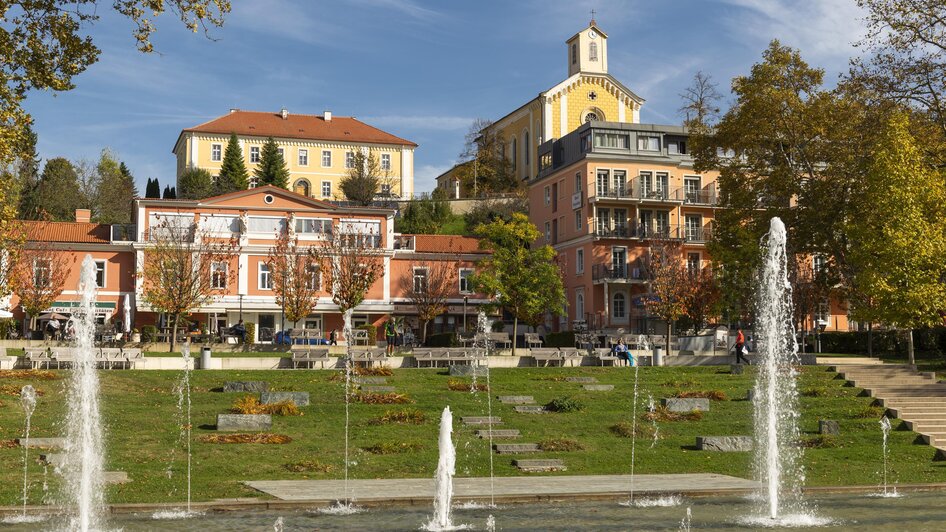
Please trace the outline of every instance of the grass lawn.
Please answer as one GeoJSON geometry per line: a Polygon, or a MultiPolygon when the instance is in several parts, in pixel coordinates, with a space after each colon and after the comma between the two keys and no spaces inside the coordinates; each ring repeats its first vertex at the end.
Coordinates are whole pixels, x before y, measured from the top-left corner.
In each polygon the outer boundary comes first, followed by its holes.
{"type": "Polygon", "coordinates": [[[469,235],[465,217],[462,215],[457,215],[455,214],[450,216],[437,231],[438,234],[449,235],[469,235]]]}
{"type": "MultiPolygon", "coordinates": [[[[262,495],[241,486],[242,480],[327,478],[342,478],[344,416],[343,385],[332,371],[193,371],[193,491],[195,500],[262,495]],[[313,402],[300,417],[274,417],[273,432],[290,436],[293,442],[281,445],[199,443],[199,437],[214,433],[215,414],[225,412],[242,394],[216,392],[226,380],[265,380],[276,390],[309,391],[313,402]],[[286,465],[308,460],[320,471],[292,472],[286,465]]],[[[450,390],[445,370],[396,370],[387,382],[416,402],[405,405],[352,404],[352,478],[432,477],[436,466],[439,413],[446,404],[454,411],[458,476],[485,476],[489,474],[487,443],[460,424],[460,416],[487,415],[486,393],[450,390]],[[384,412],[418,408],[427,418],[421,425],[372,424],[384,412]],[[372,454],[364,449],[380,444],[407,449],[400,454],[372,454]]],[[[573,397],[585,404],[582,412],[541,414],[515,414],[513,407],[493,401],[493,414],[503,418],[503,428],[520,429],[523,443],[561,437],[577,441],[584,451],[538,453],[537,457],[564,458],[570,474],[628,473],[630,466],[630,439],[614,434],[609,427],[631,418],[632,370],[625,368],[574,368],[494,369],[492,375],[493,395],[533,395],[540,405],[561,397],[573,397]],[[565,376],[594,376],[603,384],[615,384],[613,392],[584,392],[579,384],[564,382],[565,376]]],[[[185,456],[179,435],[181,426],[174,387],[181,373],[164,371],[101,371],[108,450],[107,469],[127,471],[134,482],[109,488],[109,502],[162,502],[183,500],[185,456]]],[[[750,453],[717,453],[694,451],[695,436],[751,434],[751,404],[744,399],[753,377],[728,375],[728,368],[644,368],[640,369],[640,416],[650,395],[657,399],[685,390],[719,390],[729,399],[712,402],[712,409],[700,420],[659,423],[660,440],[652,448],[649,434],[638,439],[636,472],[643,473],[713,472],[746,477],[750,476],[750,453]]],[[[880,480],[881,454],[880,411],[822,367],[804,367],[800,389],[809,396],[801,397],[803,437],[813,439],[818,419],[839,419],[842,433],[831,446],[806,450],[807,482],[811,485],[875,484],[880,480]]],[[[946,482],[946,464],[932,461],[933,449],[912,443],[916,434],[897,430],[891,434],[890,468],[892,479],[901,482],[946,482]]],[[[29,382],[43,392],[33,418],[33,436],[59,436],[65,380],[29,382]]],[[[0,460],[7,465],[0,473],[0,504],[17,504],[20,494],[22,449],[0,445],[0,460]]],[[[20,437],[24,420],[16,397],[0,394],[0,440],[20,437]]],[[[31,462],[32,487],[31,502],[42,502],[42,467],[31,462]]],[[[496,455],[496,475],[517,475],[509,457],[496,455]]],[[[18,388],[29,381],[5,376],[0,384],[18,388]]]]}

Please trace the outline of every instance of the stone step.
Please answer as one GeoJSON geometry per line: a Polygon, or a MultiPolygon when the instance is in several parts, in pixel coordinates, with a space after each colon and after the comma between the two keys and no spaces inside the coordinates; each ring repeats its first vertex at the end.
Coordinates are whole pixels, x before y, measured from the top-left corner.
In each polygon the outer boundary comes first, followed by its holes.
{"type": "Polygon", "coordinates": [[[563,461],[559,459],[538,460],[532,459],[526,460],[513,460],[513,464],[521,471],[526,472],[538,472],[565,471],[567,469],[563,461]]]}
{"type": "Polygon", "coordinates": [[[62,453],[50,453],[46,454],[40,454],[39,458],[41,462],[52,467],[57,468],[61,467],[65,463],[66,455],[62,453]]]}
{"type": "Polygon", "coordinates": [[[540,451],[538,444],[532,443],[514,443],[512,444],[494,444],[494,448],[497,454],[511,454],[532,453],[540,451]]]}
{"type": "Polygon", "coordinates": [[[942,407],[917,406],[913,407],[901,407],[887,408],[890,410],[895,410],[899,417],[906,416],[908,417],[914,415],[941,415],[946,416],[946,408],[942,407]]]}
{"type": "Polygon", "coordinates": [[[934,384],[938,381],[928,378],[915,376],[913,377],[875,378],[865,379],[849,379],[848,381],[853,387],[866,388],[881,386],[921,385],[934,384]]]}
{"type": "Polygon", "coordinates": [[[566,377],[566,382],[584,384],[594,384],[599,381],[594,377],[584,377],[574,376],[572,377],[566,377]]]}
{"type": "Polygon", "coordinates": [[[364,385],[359,387],[360,391],[368,393],[391,393],[395,392],[395,386],[375,386],[377,385],[364,386],[364,385]]]}
{"type": "Polygon", "coordinates": [[[122,484],[126,483],[131,482],[131,480],[127,473],[123,471],[107,471],[103,473],[103,481],[107,484],[122,484]]]}
{"type": "Polygon", "coordinates": [[[487,439],[491,438],[495,439],[500,438],[516,438],[520,437],[520,431],[517,429],[496,429],[492,430],[478,430],[473,434],[482,439],[487,439]]]}
{"type": "Polygon", "coordinates": [[[269,391],[269,386],[267,381],[226,381],[223,387],[223,391],[228,393],[233,392],[243,392],[256,393],[269,391]]]}
{"type": "Polygon", "coordinates": [[[548,410],[544,406],[540,405],[519,405],[514,407],[514,409],[517,413],[532,414],[541,414],[548,413],[548,410]]]}
{"type": "Polygon", "coordinates": [[[384,385],[388,383],[386,377],[376,376],[356,376],[352,379],[354,383],[359,384],[384,385]]]}
{"type": "Polygon", "coordinates": [[[499,401],[504,404],[530,404],[535,402],[534,397],[532,396],[525,396],[517,395],[515,396],[498,396],[499,401]]]}
{"type": "Polygon", "coordinates": [[[23,438],[16,439],[16,443],[21,446],[24,446],[28,448],[57,448],[62,449],[66,446],[65,438],[57,437],[30,437],[29,439],[23,438]]]}
{"type": "Polygon", "coordinates": [[[916,432],[926,433],[928,432],[935,433],[946,432],[946,419],[941,420],[923,421],[902,420],[902,423],[907,429],[916,432]]]}
{"type": "Polygon", "coordinates": [[[273,404],[285,401],[293,401],[297,407],[302,407],[309,406],[309,392],[278,391],[276,392],[262,392],[260,395],[260,404],[273,404]]]}
{"type": "Polygon", "coordinates": [[[611,391],[614,389],[614,385],[594,384],[586,384],[581,387],[587,391],[611,391]]]}
{"type": "Polygon", "coordinates": [[[263,431],[271,429],[272,425],[272,416],[269,414],[217,414],[216,430],[221,431],[232,431],[236,432],[251,431],[263,431]]]}
{"type": "Polygon", "coordinates": [[[924,387],[905,386],[875,387],[866,389],[867,396],[876,397],[894,398],[921,397],[946,397],[946,387],[932,385],[924,387]]]}
{"type": "Polygon", "coordinates": [[[476,426],[487,425],[493,424],[492,425],[504,424],[503,423],[500,417],[492,416],[494,417],[478,416],[466,416],[461,418],[461,421],[466,425],[472,425],[476,426]]]}
{"type": "Polygon", "coordinates": [[[705,451],[728,452],[742,452],[751,451],[753,447],[753,436],[698,436],[696,439],[696,446],[698,450],[705,451]]]}

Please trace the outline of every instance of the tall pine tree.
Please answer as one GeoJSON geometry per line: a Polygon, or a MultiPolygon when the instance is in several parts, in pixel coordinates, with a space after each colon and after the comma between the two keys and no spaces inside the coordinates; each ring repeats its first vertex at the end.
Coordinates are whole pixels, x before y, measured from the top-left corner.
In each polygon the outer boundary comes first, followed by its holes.
{"type": "Polygon", "coordinates": [[[178,186],[181,186],[180,198],[185,199],[203,199],[213,195],[214,186],[211,174],[206,169],[196,168],[192,168],[185,171],[178,179],[178,186]]]}
{"type": "Polygon", "coordinates": [[[97,223],[122,224],[130,223],[134,198],[138,195],[133,179],[127,166],[118,162],[108,150],[103,150],[102,154],[96,168],[99,181],[94,211],[97,223]]]}
{"type": "Polygon", "coordinates": [[[248,188],[249,179],[249,175],[243,159],[243,154],[237,137],[234,132],[230,138],[226,147],[219,176],[216,181],[214,193],[218,195],[238,190],[244,190],[248,188]]]}
{"type": "Polygon", "coordinates": [[[176,199],[175,196],[174,192],[169,185],[166,185],[164,189],[162,199],[176,199]]]}
{"type": "Polygon", "coordinates": [[[149,178],[148,183],[146,189],[146,198],[161,198],[161,191],[159,183],[157,178],[149,178]]]}
{"type": "Polygon", "coordinates": [[[16,149],[18,156],[11,169],[16,175],[16,190],[12,192],[19,194],[18,203],[19,218],[34,218],[41,207],[38,203],[37,191],[39,186],[39,164],[40,160],[36,150],[37,136],[28,123],[16,149]]]}
{"type": "Polygon", "coordinates": [[[254,175],[257,179],[258,186],[269,185],[273,185],[282,188],[288,188],[289,172],[284,159],[274,139],[270,136],[264,144],[261,150],[260,159],[257,167],[254,171],[254,175]]]}

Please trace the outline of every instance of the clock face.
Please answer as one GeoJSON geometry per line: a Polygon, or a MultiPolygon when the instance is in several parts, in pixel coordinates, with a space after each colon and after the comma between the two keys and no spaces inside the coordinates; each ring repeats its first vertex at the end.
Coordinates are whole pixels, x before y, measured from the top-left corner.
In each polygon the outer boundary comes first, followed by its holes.
{"type": "Polygon", "coordinates": [[[595,39],[597,37],[597,33],[593,30],[589,32],[589,36],[591,39],[595,39]]]}

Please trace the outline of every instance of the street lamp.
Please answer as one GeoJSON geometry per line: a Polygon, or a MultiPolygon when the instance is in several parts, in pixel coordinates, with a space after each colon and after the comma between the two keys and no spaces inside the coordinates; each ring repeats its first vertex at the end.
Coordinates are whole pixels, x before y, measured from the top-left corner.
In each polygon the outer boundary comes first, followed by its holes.
{"type": "Polygon", "coordinates": [[[821,334],[826,328],[828,324],[827,320],[821,319],[816,320],[817,332],[817,352],[819,355],[822,351],[821,344],[821,334]]]}

